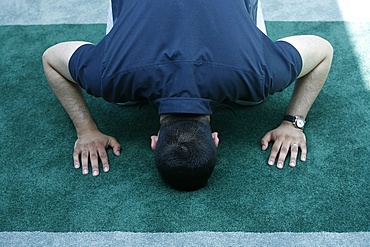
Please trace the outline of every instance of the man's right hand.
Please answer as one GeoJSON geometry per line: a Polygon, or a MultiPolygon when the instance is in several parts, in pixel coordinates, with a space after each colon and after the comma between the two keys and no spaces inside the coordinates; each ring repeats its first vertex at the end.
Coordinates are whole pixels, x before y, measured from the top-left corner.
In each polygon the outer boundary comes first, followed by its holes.
{"type": "Polygon", "coordinates": [[[116,156],[120,156],[120,146],[115,138],[102,134],[98,129],[92,117],[84,98],[80,87],[73,78],[69,70],[69,60],[77,49],[83,45],[88,44],[87,42],[76,41],[66,42],[55,45],[46,50],[43,55],[43,62],[45,74],[51,88],[71,119],[75,127],[78,134],[78,138],[75,144],[73,156],[75,169],[82,167],[82,174],[89,174],[89,164],[91,164],[93,177],[99,175],[99,160],[101,161],[104,171],[108,173],[109,169],[108,157],[106,149],[111,147],[116,156]]]}
{"type": "Polygon", "coordinates": [[[78,138],[75,143],[73,156],[74,162],[74,166],[77,170],[82,166],[82,173],[86,176],[89,172],[89,163],[91,166],[93,176],[99,176],[99,158],[101,162],[104,172],[108,172],[110,168],[109,166],[108,157],[106,150],[108,148],[112,148],[114,155],[119,156],[121,147],[115,138],[105,135],[99,131],[92,131],[78,136],[78,138]]]}

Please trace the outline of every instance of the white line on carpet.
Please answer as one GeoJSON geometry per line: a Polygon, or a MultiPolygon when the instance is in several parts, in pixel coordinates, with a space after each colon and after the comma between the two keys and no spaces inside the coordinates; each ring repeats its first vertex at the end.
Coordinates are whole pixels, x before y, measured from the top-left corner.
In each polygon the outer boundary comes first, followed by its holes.
{"type": "Polygon", "coordinates": [[[82,247],[87,246],[91,247],[98,246],[149,246],[153,247],[162,246],[184,246],[188,247],[197,246],[208,247],[206,246],[218,247],[231,246],[235,247],[240,246],[318,246],[349,246],[356,247],[369,246],[370,238],[370,232],[334,233],[325,232],[303,233],[289,233],[285,232],[277,233],[256,233],[234,232],[208,232],[200,231],[198,232],[176,233],[143,233],[121,232],[109,232],[59,233],[37,232],[0,232],[0,246],[16,247],[27,246],[77,246],[82,247]]]}

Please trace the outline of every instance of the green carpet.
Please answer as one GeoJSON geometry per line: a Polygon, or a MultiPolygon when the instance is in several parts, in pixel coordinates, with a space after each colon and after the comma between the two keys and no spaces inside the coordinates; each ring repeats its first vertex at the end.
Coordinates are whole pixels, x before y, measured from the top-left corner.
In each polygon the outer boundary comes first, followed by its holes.
{"type": "MultiPolygon", "coordinates": [[[[82,175],[80,170],[73,169],[72,152],[76,134],[72,124],[48,86],[43,74],[41,56],[44,50],[55,43],[70,40],[86,40],[96,42],[104,35],[105,25],[1,26],[0,107],[0,165],[2,169],[0,176],[0,232],[32,231],[63,232],[168,232],[210,231],[231,232],[370,232],[369,187],[370,92],[361,76],[358,55],[354,53],[344,22],[267,22],[268,33],[273,39],[296,34],[317,34],[329,40],[335,49],[333,67],[327,82],[309,114],[305,131],[309,150],[307,160],[293,169],[287,167],[281,171],[267,165],[268,152],[261,151],[259,142],[264,133],[279,124],[293,88],[269,97],[262,105],[247,108],[235,106],[236,115],[226,110],[218,111],[212,118],[213,131],[219,131],[221,143],[218,152],[219,161],[207,188],[189,193],[177,192],[167,187],[160,179],[154,166],[153,153],[150,149],[150,135],[156,133],[159,127],[155,110],[151,106],[137,107],[120,107],[89,96],[87,100],[97,123],[103,132],[115,136],[122,145],[122,157],[114,157],[110,151],[111,171],[96,178],[82,175]]],[[[366,31],[370,31],[368,23],[366,31]]]]}

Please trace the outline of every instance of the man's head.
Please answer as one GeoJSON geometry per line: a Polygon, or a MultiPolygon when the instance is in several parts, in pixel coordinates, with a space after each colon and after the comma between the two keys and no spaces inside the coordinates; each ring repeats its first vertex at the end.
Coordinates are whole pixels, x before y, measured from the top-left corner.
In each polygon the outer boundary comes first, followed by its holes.
{"type": "Polygon", "coordinates": [[[179,190],[188,191],[196,190],[206,186],[208,180],[212,173],[217,160],[216,149],[218,142],[217,133],[211,133],[209,118],[208,116],[190,115],[168,115],[161,118],[160,135],[152,137],[152,148],[155,149],[155,162],[160,175],[165,182],[175,189],[179,190]]]}

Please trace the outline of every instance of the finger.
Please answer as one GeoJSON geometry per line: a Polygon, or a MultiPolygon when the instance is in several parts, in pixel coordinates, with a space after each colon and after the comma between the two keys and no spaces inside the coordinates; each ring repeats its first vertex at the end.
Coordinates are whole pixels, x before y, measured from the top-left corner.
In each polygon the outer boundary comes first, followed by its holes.
{"type": "Polygon", "coordinates": [[[91,152],[90,150],[90,160],[92,171],[92,175],[94,176],[98,176],[99,174],[99,163],[98,156],[96,152],[91,152]]]}
{"type": "Polygon", "coordinates": [[[102,163],[103,169],[104,172],[108,172],[110,168],[109,165],[107,153],[105,149],[99,149],[98,152],[100,159],[102,163]]]}
{"type": "Polygon", "coordinates": [[[73,154],[74,166],[76,169],[80,168],[80,154],[79,150],[75,150],[73,154]]]}
{"type": "Polygon", "coordinates": [[[261,140],[261,144],[262,150],[267,150],[268,148],[269,142],[271,142],[271,135],[269,131],[261,140]]]}
{"type": "Polygon", "coordinates": [[[301,148],[301,156],[300,158],[302,162],[306,161],[307,153],[307,148],[306,144],[302,144],[300,148],[301,148]]]}
{"type": "Polygon", "coordinates": [[[298,144],[294,143],[292,145],[291,143],[290,154],[290,161],[289,165],[292,167],[295,167],[296,165],[297,158],[298,154],[298,150],[299,148],[298,144]]]}
{"type": "Polygon", "coordinates": [[[280,149],[279,156],[277,163],[277,167],[278,169],[282,169],[284,165],[284,163],[286,159],[287,155],[289,151],[289,144],[285,144],[285,142],[281,147],[280,149]]]}
{"type": "Polygon", "coordinates": [[[272,166],[273,165],[274,165],[276,158],[280,150],[281,144],[281,142],[277,141],[273,144],[273,145],[271,149],[271,151],[268,162],[268,165],[272,166]]]}
{"type": "Polygon", "coordinates": [[[88,153],[90,153],[86,150],[83,150],[81,154],[81,158],[82,172],[85,176],[86,175],[89,173],[88,166],[88,153]]]}
{"type": "Polygon", "coordinates": [[[113,152],[116,156],[120,156],[120,151],[121,147],[120,145],[115,138],[113,138],[113,137],[109,139],[109,144],[108,142],[109,148],[110,146],[113,150],[113,152]]]}

